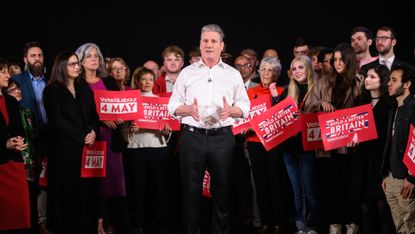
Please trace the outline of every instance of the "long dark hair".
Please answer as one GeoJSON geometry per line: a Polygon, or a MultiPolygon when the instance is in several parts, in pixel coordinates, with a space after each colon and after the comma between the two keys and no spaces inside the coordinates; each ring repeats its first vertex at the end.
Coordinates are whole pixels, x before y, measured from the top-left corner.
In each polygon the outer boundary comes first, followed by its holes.
{"type": "MultiPolygon", "coordinates": [[[[389,72],[388,68],[384,65],[377,65],[376,67],[372,68],[371,67],[368,71],[373,69],[375,73],[379,76],[380,82],[379,90],[380,98],[386,98],[386,100],[388,96],[387,93],[387,84],[389,80],[389,72]]],[[[371,98],[370,91],[365,88],[365,85],[361,85],[361,95],[359,99],[359,105],[367,104],[371,103],[371,98]]],[[[365,74],[365,79],[367,76],[367,74],[365,74]]]]}
{"type": "Polygon", "coordinates": [[[67,65],[69,58],[73,56],[77,56],[74,52],[70,51],[63,51],[56,56],[55,59],[52,69],[51,77],[49,83],[51,85],[59,86],[63,87],[67,87],[67,79],[68,81],[67,74],[67,65]]]}
{"type": "MultiPolygon", "coordinates": [[[[351,94],[353,99],[353,91],[356,87],[357,64],[356,55],[354,50],[349,43],[341,43],[335,47],[333,57],[336,52],[340,52],[341,54],[342,60],[345,65],[345,69],[341,74],[335,71],[335,80],[334,86],[332,92],[332,96],[331,100],[334,107],[341,109],[345,107],[344,104],[346,100],[346,95],[349,89],[351,89],[351,94]]],[[[334,59],[332,59],[331,64],[334,70],[335,69],[334,64],[334,59]]]]}

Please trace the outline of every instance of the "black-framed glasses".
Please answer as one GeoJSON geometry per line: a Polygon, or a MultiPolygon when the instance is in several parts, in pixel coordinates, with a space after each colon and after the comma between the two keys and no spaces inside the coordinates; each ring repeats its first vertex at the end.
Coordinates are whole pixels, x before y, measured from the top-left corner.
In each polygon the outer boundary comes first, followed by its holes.
{"type": "Polygon", "coordinates": [[[10,94],[14,94],[22,91],[21,90],[20,88],[16,86],[16,87],[11,88],[7,89],[7,93],[10,94]]]}
{"type": "Polygon", "coordinates": [[[249,63],[245,63],[247,64],[237,64],[236,63],[235,68],[239,70],[239,69],[246,68],[246,67],[249,68],[253,66],[249,63]]]}
{"type": "Polygon", "coordinates": [[[77,66],[81,67],[81,64],[78,60],[77,62],[73,62],[67,63],[68,66],[72,68],[75,68],[77,66]]]}
{"type": "Polygon", "coordinates": [[[389,39],[393,39],[393,37],[381,36],[376,36],[375,39],[376,41],[380,41],[384,42],[388,40],[389,39]]]}

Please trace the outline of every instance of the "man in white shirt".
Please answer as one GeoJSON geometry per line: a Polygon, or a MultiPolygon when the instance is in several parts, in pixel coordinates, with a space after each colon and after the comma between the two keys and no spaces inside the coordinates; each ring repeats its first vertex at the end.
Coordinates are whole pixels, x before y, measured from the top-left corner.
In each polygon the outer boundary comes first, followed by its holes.
{"type": "Polygon", "coordinates": [[[390,70],[398,65],[407,64],[400,60],[395,56],[394,51],[394,46],[396,45],[397,41],[395,32],[393,28],[385,26],[378,29],[377,33],[375,38],[376,48],[379,54],[378,59],[361,67],[361,73],[364,74],[371,68],[373,68],[380,64],[385,65],[390,70]]]}
{"type": "Polygon", "coordinates": [[[197,233],[201,230],[199,224],[200,218],[200,204],[204,171],[208,167],[211,177],[211,191],[213,199],[212,226],[212,233],[230,233],[230,206],[229,202],[230,190],[231,165],[235,141],[231,129],[235,118],[245,117],[249,114],[250,103],[239,71],[221,61],[220,55],[224,47],[224,33],[218,25],[211,24],[202,27],[200,44],[201,60],[186,67],[181,72],[175,83],[168,107],[169,113],[180,118],[184,127],[181,138],[180,159],[183,194],[183,212],[185,233],[197,233]]]}

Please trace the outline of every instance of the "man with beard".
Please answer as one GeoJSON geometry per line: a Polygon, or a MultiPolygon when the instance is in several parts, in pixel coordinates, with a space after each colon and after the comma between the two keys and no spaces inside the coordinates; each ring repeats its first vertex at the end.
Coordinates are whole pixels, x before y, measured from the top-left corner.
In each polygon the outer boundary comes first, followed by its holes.
{"type": "Polygon", "coordinates": [[[400,64],[406,63],[397,58],[394,53],[394,47],[397,42],[396,34],[394,29],[388,26],[384,26],[379,28],[375,38],[376,48],[379,54],[378,59],[361,67],[361,74],[366,74],[369,69],[375,67],[380,64],[385,65],[390,70],[396,66],[400,64]]]}
{"type": "Polygon", "coordinates": [[[395,98],[396,102],[389,113],[389,121],[387,130],[386,143],[383,156],[382,165],[382,173],[384,177],[382,187],[385,193],[387,201],[390,207],[397,234],[398,233],[415,233],[415,200],[414,198],[415,178],[402,161],[408,140],[410,124],[415,125],[415,99],[413,94],[415,93],[415,78],[413,68],[408,65],[404,64],[393,67],[390,75],[390,79],[387,85],[390,96],[395,98]]]}
{"type": "Polygon", "coordinates": [[[351,30],[351,45],[355,51],[356,53],[356,57],[359,62],[359,67],[361,67],[366,64],[372,62],[378,58],[377,56],[373,58],[370,52],[370,46],[372,45],[373,41],[373,34],[368,28],[361,26],[357,26],[351,30]]]}
{"type": "Polygon", "coordinates": [[[15,81],[18,82],[21,88],[22,94],[23,99],[21,101],[21,105],[26,108],[29,108],[35,116],[37,126],[41,127],[43,125],[47,122],[45,110],[43,106],[42,96],[43,90],[47,83],[47,81],[43,73],[44,65],[44,56],[39,42],[33,41],[27,43],[24,47],[23,51],[24,61],[27,67],[27,69],[22,73],[11,78],[15,81]]]}
{"type": "MultiPolygon", "coordinates": [[[[38,180],[41,168],[41,161],[45,158],[47,150],[47,132],[48,130],[46,126],[47,122],[46,114],[43,103],[43,90],[46,86],[47,82],[43,72],[44,68],[44,56],[39,42],[35,41],[31,41],[26,44],[23,49],[23,59],[27,67],[27,69],[23,72],[11,78],[20,85],[22,98],[20,104],[22,107],[30,109],[34,117],[35,123],[33,123],[34,129],[34,133],[31,137],[32,158],[34,162],[34,169],[35,181],[29,181],[30,202],[31,210],[31,227],[33,233],[37,233],[38,213],[38,209],[43,215],[46,211],[45,205],[36,206],[39,198],[39,204],[46,204],[46,193],[41,192],[41,196],[39,196],[39,191],[38,180]]],[[[45,226],[46,220],[41,220],[43,216],[38,218],[41,222],[40,226],[41,233],[47,233],[45,226]]]]}

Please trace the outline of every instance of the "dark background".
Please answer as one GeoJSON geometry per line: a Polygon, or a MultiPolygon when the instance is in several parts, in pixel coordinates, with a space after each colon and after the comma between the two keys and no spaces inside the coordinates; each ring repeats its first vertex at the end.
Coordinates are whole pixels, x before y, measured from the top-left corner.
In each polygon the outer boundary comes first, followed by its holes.
{"type": "Polygon", "coordinates": [[[300,2],[297,6],[272,7],[283,4],[279,1],[271,2],[250,1],[225,3],[235,7],[225,8],[223,1],[213,2],[198,2],[200,8],[189,5],[179,6],[178,2],[138,2],[103,1],[94,3],[86,1],[62,1],[51,4],[43,2],[24,0],[2,0],[5,7],[1,37],[0,57],[22,57],[22,47],[27,41],[36,40],[42,43],[45,55],[46,65],[50,70],[55,54],[68,49],[73,51],[80,45],[87,42],[94,42],[100,47],[105,57],[123,57],[132,69],[149,59],[154,59],[161,64],[161,52],[168,45],[175,44],[184,49],[186,56],[190,48],[198,46],[201,26],[211,23],[219,24],[225,31],[227,51],[236,57],[241,50],[247,48],[254,48],[261,58],[264,50],[272,47],[279,52],[283,66],[287,67],[292,57],[292,47],[296,37],[304,37],[312,46],[323,45],[333,47],[340,42],[350,42],[350,29],[358,25],[366,26],[376,33],[377,28],[386,25],[392,26],[397,32],[398,43],[394,53],[403,60],[414,63],[415,31],[414,9],[409,2],[386,1],[376,3],[362,2],[332,2],[331,5],[347,5],[347,7],[323,7],[329,3],[310,1],[306,4],[300,2]]]}

